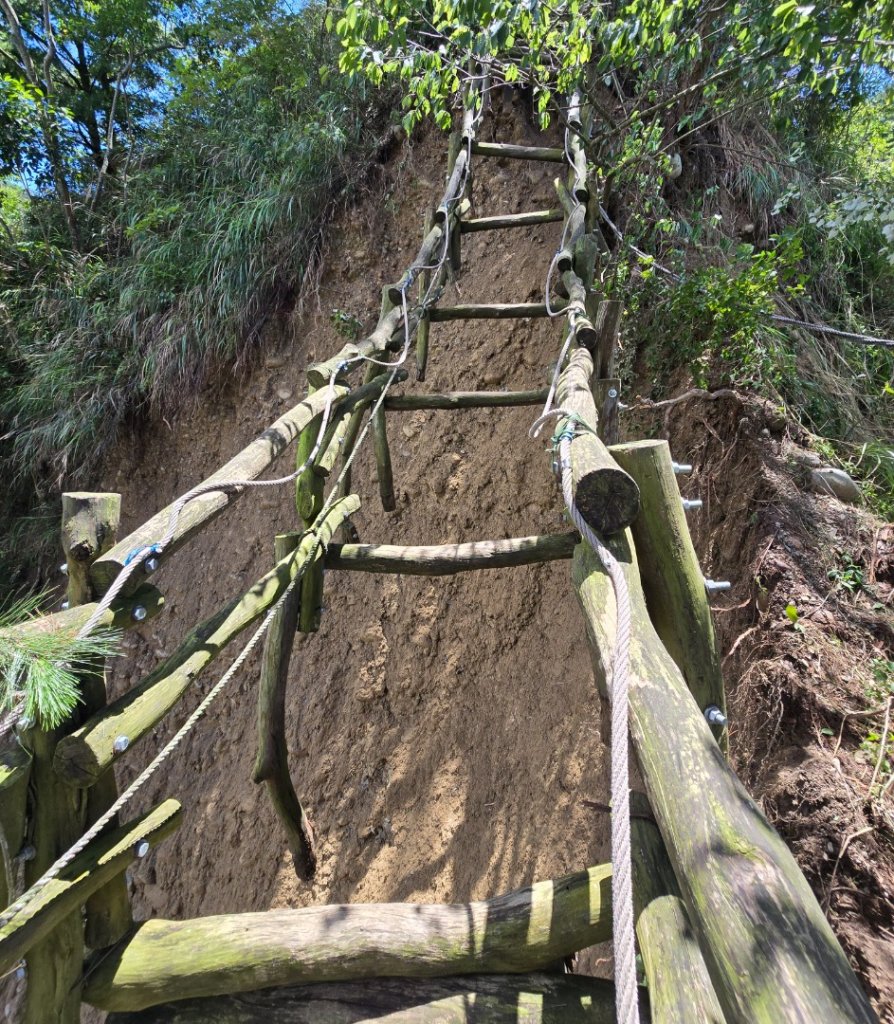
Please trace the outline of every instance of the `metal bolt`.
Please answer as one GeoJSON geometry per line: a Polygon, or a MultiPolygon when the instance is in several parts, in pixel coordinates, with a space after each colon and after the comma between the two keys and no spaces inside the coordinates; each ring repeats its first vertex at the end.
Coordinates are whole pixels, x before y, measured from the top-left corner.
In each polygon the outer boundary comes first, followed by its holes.
{"type": "Polygon", "coordinates": [[[148,841],[149,840],[141,839],[134,845],[134,853],[136,857],[141,859],[147,855],[150,849],[150,845],[148,841]]]}
{"type": "Polygon", "coordinates": [[[158,558],[154,556],[151,556],[143,562],[145,574],[150,574],[156,571],[159,566],[159,562],[158,558]]]}
{"type": "Polygon", "coordinates": [[[68,575],[68,567],[67,563],[62,563],[59,568],[59,572],[64,575],[68,575]]]}
{"type": "Polygon", "coordinates": [[[704,709],[704,716],[710,725],[722,727],[726,727],[727,723],[727,717],[718,706],[713,704],[704,709]]]}
{"type": "Polygon", "coordinates": [[[20,732],[25,732],[35,727],[35,720],[29,716],[22,716],[17,721],[15,725],[16,730],[20,732]]]}
{"type": "Polygon", "coordinates": [[[68,600],[66,600],[62,602],[61,607],[62,611],[67,610],[70,606],[70,604],[68,600]]]}
{"type": "Polygon", "coordinates": [[[22,846],[17,856],[17,859],[23,862],[32,861],[36,856],[36,849],[32,844],[27,844],[22,846]]]}
{"type": "Polygon", "coordinates": [[[18,966],[15,971],[15,977],[17,980],[21,980],[25,978],[26,974],[26,965],[23,960],[18,966]]]}
{"type": "Polygon", "coordinates": [[[129,748],[130,740],[128,736],[124,735],[120,735],[114,740],[113,749],[115,753],[120,754],[124,752],[129,748]]]}
{"type": "Polygon", "coordinates": [[[147,611],[145,607],[141,605],[136,605],[132,611],[132,618],[137,622],[143,622],[147,617],[147,611]]]}
{"type": "Polygon", "coordinates": [[[732,585],[730,581],[716,581],[711,579],[705,578],[704,583],[708,594],[717,592],[730,590],[732,585]]]}
{"type": "Polygon", "coordinates": [[[682,499],[682,504],[684,511],[688,511],[701,509],[703,504],[702,500],[698,499],[686,499],[682,499]]]}
{"type": "Polygon", "coordinates": [[[614,388],[610,388],[607,393],[608,397],[611,399],[618,399],[618,390],[614,388]]]}
{"type": "Polygon", "coordinates": [[[683,475],[691,473],[693,468],[691,464],[678,463],[672,460],[672,466],[673,472],[677,475],[683,475]]]}

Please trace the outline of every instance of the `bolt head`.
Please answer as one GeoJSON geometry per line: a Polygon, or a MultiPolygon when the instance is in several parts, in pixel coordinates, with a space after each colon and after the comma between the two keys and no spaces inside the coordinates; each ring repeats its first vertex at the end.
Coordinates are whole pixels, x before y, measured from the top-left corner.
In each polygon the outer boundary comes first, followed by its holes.
{"type": "Polygon", "coordinates": [[[27,844],[22,846],[17,856],[20,861],[25,862],[33,860],[36,856],[36,849],[32,844],[27,844]]]}
{"type": "Polygon", "coordinates": [[[151,556],[144,561],[144,571],[148,574],[155,572],[159,566],[159,562],[158,558],[154,556],[151,556]]]}
{"type": "Polygon", "coordinates": [[[68,610],[70,606],[70,601],[66,600],[62,602],[61,607],[62,610],[68,610]]]}
{"type": "Polygon", "coordinates": [[[119,754],[124,752],[129,748],[130,742],[129,737],[125,735],[120,735],[114,740],[113,747],[114,752],[119,754]]]}
{"type": "Polygon", "coordinates": [[[133,608],[132,615],[133,620],[137,622],[143,622],[147,617],[147,611],[145,607],[140,605],[138,605],[133,608]]]}
{"type": "Polygon", "coordinates": [[[64,575],[68,575],[68,567],[67,563],[64,563],[59,566],[59,572],[64,575]]]}
{"type": "Polygon", "coordinates": [[[150,845],[148,841],[144,839],[140,839],[134,846],[134,853],[136,857],[142,859],[147,855],[150,849],[150,845]]]}

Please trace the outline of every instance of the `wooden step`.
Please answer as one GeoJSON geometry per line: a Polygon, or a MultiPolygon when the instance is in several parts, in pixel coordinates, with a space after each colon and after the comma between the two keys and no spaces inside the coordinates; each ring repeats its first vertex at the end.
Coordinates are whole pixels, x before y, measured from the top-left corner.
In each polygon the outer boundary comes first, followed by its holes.
{"type": "Polygon", "coordinates": [[[492,407],[504,407],[542,405],[547,397],[547,389],[525,391],[481,391],[423,394],[410,394],[386,397],[384,406],[387,411],[444,410],[492,407]]]}
{"type": "Polygon", "coordinates": [[[564,215],[562,209],[547,209],[510,215],[485,217],[472,219],[460,222],[460,233],[467,233],[497,229],[529,226],[562,221],[564,215]]]}
{"type": "MultiPolygon", "coordinates": [[[[548,316],[546,304],[542,303],[509,303],[507,304],[464,304],[448,307],[434,307],[429,310],[429,319],[433,322],[466,319],[505,319],[543,317],[548,316]]],[[[558,299],[552,306],[553,311],[562,311],[566,303],[558,299]]]]}
{"type": "Polygon", "coordinates": [[[567,159],[564,150],[560,148],[527,146],[505,143],[492,143],[472,141],[472,154],[481,156],[565,163],[567,159]]]}

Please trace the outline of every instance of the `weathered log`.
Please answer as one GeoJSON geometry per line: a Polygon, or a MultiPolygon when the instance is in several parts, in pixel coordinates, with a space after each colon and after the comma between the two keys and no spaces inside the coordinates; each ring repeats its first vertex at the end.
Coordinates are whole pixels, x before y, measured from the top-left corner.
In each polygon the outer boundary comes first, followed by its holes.
{"type": "MultiPolygon", "coordinates": [[[[106,629],[123,630],[136,627],[159,614],[164,606],[165,599],[155,586],[144,584],[130,596],[116,598],[97,623],[96,629],[106,629]],[[133,615],[136,608],[142,609],[138,618],[133,615]]],[[[33,618],[13,626],[5,628],[2,632],[10,635],[23,636],[46,632],[65,631],[75,634],[83,627],[97,609],[97,602],[70,608],[63,611],[33,618]]]]}
{"type": "Polygon", "coordinates": [[[67,596],[70,606],[86,604],[94,597],[89,578],[89,570],[93,561],[113,546],[120,522],[121,495],[116,493],[67,492],[62,494],[62,545],[66,559],[68,584],[67,596]]]}
{"type": "Polygon", "coordinates": [[[426,270],[438,261],[444,248],[444,225],[435,222],[431,227],[427,228],[425,236],[418,253],[412,264],[398,281],[393,285],[388,286],[388,292],[391,302],[398,307],[402,302],[402,295],[407,294],[414,281],[426,270]]]}
{"type": "Polygon", "coordinates": [[[506,391],[480,391],[426,394],[412,393],[395,396],[388,396],[383,404],[386,411],[445,410],[474,408],[528,406],[541,405],[545,402],[548,393],[547,389],[514,392],[506,391]]]}
{"type": "Polygon", "coordinates": [[[283,985],[380,977],[433,977],[475,973],[517,973],[535,970],[573,952],[610,937],[610,866],[603,865],[481,902],[450,905],[368,904],[325,906],[201,918],[191,921],[149,920],[138,926],[132,938],[99,962],[86,984],[86,999],[102,1010],[135,1010],[170,1000],[227,994],[283,985]]]}
{"type": "Polygon", "coordinates": [[[725,712],[726,706],[720,656],[702,571],[691,539],[667,441],[645,440],[613,447],[611,452],[615,459],[638,482],[641,498],[641,513],[632,526],[633,539],[640,559],[642,584],[651,621],[665,648],[679,668],[698,705],[703,710],[713,704],[725,712]]]}
{"type": "MultiPolygon", "coordinates": [[[[114,546],[119,528],[121,499],[120,494],[70,492],[63,495],[62,528],[62,544],[68,568],[68,599],[71,606],[88,603],[93,595],[88,574],[92,562],[114,546]]],[[[88,948],[101,948],[111,945],[123,936],[132,925],[130,903],[123,875],[117,875],[105,886],[94,892],[87,902],[84,923],[84,941],[88,948]]],[[[81,700],[79,716],[82,721],[107,705],[107,693],[104,666],[101,662],[80,672],[81,700]]],[[[119,796],[114,773],[109,772],[89,791],[83,825],[89,827],[103,815],[119,796]]]]}
{"type": "Polygon", "coordinates": [[[128,736],[130,747],[153,728],[179,700],[202,669],[235,637],[264,614],[278,599],[294,577],[316,556],[319,536],[328,535],[359,508],[359,498],[348,496],[334,504],[322,522],[306,535],[298,549],[263,577],[245,594],[235,599],[189,634],[176,652],[142,681],[58,744],[55,757],[55,771],[72,786],[89,786],[121,756],[114,748],[116,736],[128,736]]]}
{"type": "Polygon", "coordinates": [[[468,151],[464,148],[458,152],[445,189],[444,197],[435,211],[434,216],[435,224],[447,225],[453,212],[452,208],[461,197],[461,191],[460,186],[463,180],[468,162],[468,151]]]}
{"type": "Polygon", "coordinates": [[[568,144],[570,153],[572,158],[573,168],[570,175],[571,185],[571,190],[578,202],[585,207],[589,200],[590,192],[587,179],[587,162],[585,149],[580,135],[576,132],[570,132],[568,144]]]}
{"type": "Polygon", "coordinates": [[[399,346],[400,342],[395,337],[395,333],[402,321],[402,308],[396,305],[381,319],[368,337],[356,343],[348,343],[334,356],[327,360],[312,365],[307,368],[306,375],[309,385],[316,388],[321,388],[329,383],[331,378],[343,373],[345,364],[362,356],[377,358],[399,346]]]}
{"type": "Polygon", "coordinates": [[[578,541],[577,533],[555,534],[447,545],[406,547],[387,545],[335,544],[330,546],[326,559],[327,568],[375,573],[388,573],[429,576],[449,575],[464,571],[511,567],[570,558],[578,541]]]}
{"type": "Polygon", "coordinates": [[[622,304],[617,300],[601,300],[598,306],[594,325],[598,338],[594,351],[594,357],[597,379],[607,379],[616,376],[618,337],[622,308],[622,304]]]}
{"type": "Polygon", "coordinates": [[[596,410],[590,387],[594,361],[586,348],[580,347],[573,352],[559,379],[557,391],[557,405],[577,415],[586,427],[576,424],[570,454],[575,504],[586,522],[600,534],[613,534],[625,528],[636,518],[639,510],[639,490],[633,478],[618,466],[596,434],[596,410]]]}
{"type": "MultiPolygon", "coordinates": [[[[0,973],[4,973],[78,912],[91,895],[106,885],[112,878],[123,874],[128,865],[137,858],[136,845],[145,840],[152,848],[179,826],[182,806],[175,800],[168,800],[139,817],[96,838],[62,870],[58,876],[43,885],[0,929],[0,973]]],[[[56,1016],[47,1016],[50,991],[58,987],[58,981],[48,980],[40,986],[39,993],[44,1000],[44,1016],[35,1015],[35,1020],[56,1021],[56,1016]]],[[[31,970],[29,960],[29,986],[35,984],[35,976],[31,970]]],[[[56,964],[58,974],[62,976],[64,964],[56,964]]],[[[83,965],[80,959],[77,964],[79,980],[83,965]]]]}
{"type": "MultiPolygon", "coordinates": [[[[621,565],[630,594],[632,622],[630,657],[630,720],[632,740],[652,806],[728,1024],[777,1024],[781,1021],[815,1022],[824,1021],[872,1023],[877,1019],[795,859],[725,761],[680,672],[652,627],[639,580],[639,570],[627,532],[606,541],[621,565]]],[[[592,549],[583,543],[575,551],[572,576],[589,630],[595,675],[604,685],[611,669],[616,633],[612,585],[592,549]]]]}
{"type": "MultiPolygon", "coordinates": [[[[257,478],[300,433],[303,428],[324,408],[328,397],[327,392],[321,391],[306,398],[269,427],[254,441],[207,479],[205,484],[257,478]]],[[[97,593],[104,593],[122,568],[127,557],[133,550],[156,542],[161,539],[169,528],[171,505],[159,512],[94,562],[91,568],[91,581],[97,593]]],[[[239,498],[242,489],[232,489],[227,491],[214,491],[190,501],[181,512],[173,540],[164,551],[167,557],[239,498]]],[[[348,393],[345,388],[337,387],[336,401],[348,393]]],[[[140,575],[138,571],[132,579],[134,586],[139,582],[140,575]]]]}
{"type": "MultiPolygon", "coordinates": [[[[631,842],[635,922],[647,980],[652,1024],[725,1024],[724,1017],[712,985],[705,962],[690,924],[658,827],[642,813],[631,817],[631,842]]],[[[630,806],[649,811],[648,802],[642,794],[632,793],[630,806]]]]}
{"type": "MultiPolygon", "coordinates": [[[[321,479],[314,473],[312,465],[308,465],[295,480],[295,496],[297,513],[305,527],[314,520],[317,501],[321,497],[323,484],[321,479]]],[[[309,460],[317,440],[322,423],[323,412],[321,411],[303,428],[297,440],[295,460],[297,470],[309,460]]],[[[310,385],[308,398],[318,389],[310,385]]]]}
{"type": "Polygon", "coordinates": [[[471,233],[492,230],[531,226],[562,221],[564,212],[560,209],[545,209],[517,214],[476,218],[460,221],[460,229],[462,233],[471,233]]]}
{"type": "Polygon", "coordinates": [[[575,248],[586,229],[586,207],[582,205],[575,205],[568,216],[565,232],[565,244],[556,257],[556,265],[560,274],[573,269],[575,248]]]}
{"type": "MultiPolygon", "coordinates": [[[[258,749],[253,778],[256,783],[265,782],[273,806],[284,827],[296,874],[303,881],[312,880],[316,866],[313,830],[292,783],[289,770],[285,722],[285,702],[289,667],[297,624],[301,595],[294,590],[280,606],[268,629],[263,653],[259,688],[257,729],[258,749]]],[[[278,563],[296,549],[301,540],[301,533],[281,534],[275,538],[274,558],[278,563]]]]}
{"type": "Polygon", "coordinates": [[[14,859],[22,846],[25,834],[27,796],[32,760],[30,753],[22,747],[15,737],[10,736],[5,739],[0,747],[0,908],[6,907],[13,899],[15,892],[15,870],[14,859]]]}
{"type": "Polygon", "coordinates": [[[486,975],[425,980],[387,979],[278,988],[244,994],[166,1003],[143,1011],[111,1013],[106,1024],[373,1024],[493,1024],[615,1024],[614,986],[597,978],[552,974],[528,974],[524,975],[486,975]]]}
{"type": "Polygon", "coordinates": [[[620,431],[620,389],[621,383],[619,378],[597,379],[593,385],[594,401],[598,417],[598,431],[600,438],[607,447],[618,443],[620,431]]]}
{"type": "Polygon", "coordinates": [[[527,146],[505,143],[492,143],[472,141],[472,154],[487,157],[501,157],[505,158],[564,163],[566,159],[564,150],[560,148],[527,146]]]}
{"type": "MultiPolygon", "coordinates": [[[[427,313],[427,309],[423,309],[418,321],[416,332],[416,379],[421,382],[425,380],[428,357],[430,329],[430,323],[427,313]]],[[[421,306],[426,305],[426,298],[431,281],[431,270],[424,269],[419,273],[418,286],[418,301],[421,306]]],[[[426,216],[425,225],[426,235],[430,231],[434,222],[434,210],[430,209],[426,216]]]]}
{"type": "MultiPolygon", "coordinates": [[[[465,304],[446,307],[434,307],[429,310],[429,319],[433,322],[451,321],[461,319],[502,319],[544,317],[548,315],[545,303],[510,303],[508,304],[465,304]]],[[[554,310],[564,310],[564,303],[560,302],[553,305],[554,310]]]]}
{"type": "Polygon", "coordinates": [[[381,405],[372,413],[372,432],[378,487],[383,510],[390,513],[396,509],[392,467],[387,435],[385,408],[381,405]]]}

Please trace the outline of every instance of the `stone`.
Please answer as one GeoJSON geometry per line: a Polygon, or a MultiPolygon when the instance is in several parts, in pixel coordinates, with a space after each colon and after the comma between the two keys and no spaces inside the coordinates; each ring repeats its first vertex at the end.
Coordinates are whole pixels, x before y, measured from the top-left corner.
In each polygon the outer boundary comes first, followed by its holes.
{"type": "Polygon", "coordinates": [[[861,495],[860,488],[848,473],[840,468],[830,467],[811,470],[809,481],[812,490],[820,494],[830,494],[845,502],[852,503],[857,501],[861,495]]]}

